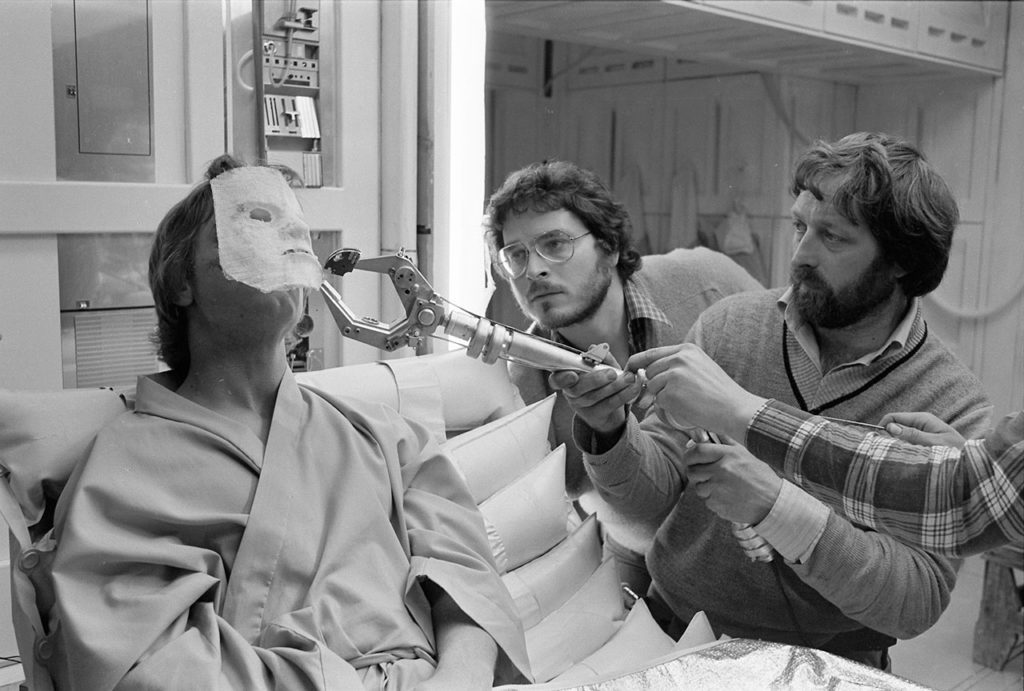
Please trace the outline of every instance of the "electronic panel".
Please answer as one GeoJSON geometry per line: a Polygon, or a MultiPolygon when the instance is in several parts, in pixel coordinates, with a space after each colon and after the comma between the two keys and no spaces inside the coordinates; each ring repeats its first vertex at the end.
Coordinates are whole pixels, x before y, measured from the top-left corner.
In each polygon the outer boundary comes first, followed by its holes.
{"type": "Polygon", "coordinates": [[[287,165],[301,176],[306,187],[319,187],[323,185],[323,170],[319,114],[321,86],[320,55],[320,0],[255,0],[253,7],[254,64],[257,110],[258,155],[261,160],[287,165]]]}

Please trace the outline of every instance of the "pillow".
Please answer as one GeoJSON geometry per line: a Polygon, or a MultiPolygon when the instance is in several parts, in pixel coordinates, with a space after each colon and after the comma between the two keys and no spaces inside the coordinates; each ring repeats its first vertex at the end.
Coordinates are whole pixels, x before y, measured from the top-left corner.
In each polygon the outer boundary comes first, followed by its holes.
{"type": "Polygon", "coordinates": [[[673,651],[675,643],[671,637],[667,635],[653,619],[644,600],[640,599],[634,604],[626,618],[609,640],[596,651],[553,679],[555,683],[580,684],[592,680],[597,676],[629,671],[648,661],[656,659],[673,651]]]}
{"type": "Polygon", "coordinates": [[[442,450],[450,457],[465,479],[475,502],[480,503],[531,469],[550,452],[548,433],[555,396],[551,396],[475,429],[452,438],[442,445],[442,450]]]}
{"type": "MultiPolygon", "coordinates": [[[[509,414],[525,405],[516,386],[512,383],[505,361],[488,364],[479,359],[469,357],[464,349],[420,357],[414,360],[427,361],[434,372],[436,380],[440,389],[446,427],[449,433],[470,430],[509,414]]],[[[404,368],[414,359],[387,360],[401,386],[404,368]]]]}
{"type": "Polygon", "coordinates": [[[561,445],[530,471],[497,492],[479,505],[493,553],[500,573],[515,569],[547,551],[567,536],[567,520],[570,504],[564,490],[565,464],[565,446],[561,445]]]}
{"type": "Polygon", "coordinates": [[[597,518],[591,515],[564,540],[547,552],[502,577],[512,597],[524,628],[530,628],[565,602],[581,587],[601,563],[602,549],[597,518]]]}
{"type": "Polygon", "coordinates": [[[675,648],[678,651],[705,645],[716,640],[715,634],[705,613],[702,609],[696,613],[691,619],[684,632],[676,643],[675,648]]]}
{"type": "MultiPolygon", "coordinates": [[[[378,362],[297,373],[295,377],[298,383],[331,396],[355,398],[365,402],[385,404],[407,417],[425,426],[439,443],[445,441],[446,435],[440,391],[429,366],[405,368],[405,390],[401,389],[392,370],[386,362],[378,362]]],[[[406,358],[418,362],[420,358],[406,358]]]]}
{"type": "Polygon", "coordinates": [[[620,621],[626,616],[615,559],[606,559],[585,583],[570,599],[535,626],[525,630],[527,649],[536,683],[549,681],[598,649],[612,637],[620,621]]]}
{"type": "Polygon", "coordinates": [[[74,389],[57,392],[0,391],[0,466],[10,474],[8,482],[28,525],[32,526],[42,518],[47,496],[54,498],[58,496],[76,464],[84,459],[97,432],[106,424],[127,409],[122,399],[111,389],[74,389]]]}
{"type": "Polygon", "coordinates": [[[451,433],[472,429],[522,408],[524,404],[503,363],[489,365],[466,355],[464,350],[435,354],[386,360],[374,363],[331,368],[295,374],[299,383],[335,396],[357,397],[361,400],[383,403],[397,410],[403,415],[426,426],[440,443],[451,433]]]}

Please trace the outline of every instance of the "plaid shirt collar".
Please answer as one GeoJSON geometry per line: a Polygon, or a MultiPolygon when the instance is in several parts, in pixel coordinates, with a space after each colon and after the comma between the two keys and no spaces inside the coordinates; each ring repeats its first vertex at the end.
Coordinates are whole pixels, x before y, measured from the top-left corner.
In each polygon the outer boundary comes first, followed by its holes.
{"type": "Polygon", "coordinates": [[[631,354],[643,351],[647,349],[656,342],[655,328],[658,322],[671,326],[671,322],[664,313],[654,302],[645,288],[631,278],[626,281],[623,287],[629,332],[629,342],[631,354]]]}

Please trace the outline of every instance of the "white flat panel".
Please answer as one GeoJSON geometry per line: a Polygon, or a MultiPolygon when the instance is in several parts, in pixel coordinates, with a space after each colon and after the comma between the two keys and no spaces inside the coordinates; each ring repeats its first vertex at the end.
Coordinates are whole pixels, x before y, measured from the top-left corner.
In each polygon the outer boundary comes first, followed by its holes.
{"type": "Polygon", "coordinates": [[[79,152],[93,154],[150,155],[152,146],[150,96],[150,56],[148,2],[124,2],[120,0],[92,0],[74,4],[75,49],[78,93],[78,114],[79,152]]]}
{"type": "Polygon", "coordinates": [[[698,192],[698,203],[702,211],[711,211],[709,206],[716,189],[716,116],[714,92],[710,81],[703,80],[695,82],[668,85],[666,96],[666,144],[671,157],[666,174],[670,176],[691,166],[696,169],[698,192]]]}
{"type": "Polygon", "coordinates": [[[921,125],[918,143],[928,159],[944,178],[958,202],[962,220],[978,222],[983,219],[986,188],[990,162],[987,156],[990,130],[990,110],[985,92],[980,94],[976,84],[965,84],[942,94],[926,93],[917,106],[921,125]]]}
{"type": "Polygon", "coordinates": [[[0,388],[45,391],[53,391],[62,389],[57,257],[56,235],[20,236],[0,235],[0,316],[0,388]]]}
{"type": "Polygon", "coordinates": [[[50,3],[33,0],[4,0],[2,4],[3,18],[0,22],[0,64],[17,67],[0,71],[0,90],[10,98],[16,96],[20,107],[5,109],[0,132],[0,180],[35,181],[51,181],[55,179],[56,147],[54,128],[53,65],[50,25],[50,3]]]}
{"type": "Polygon", "coordinates": [[[749,15],[811,29],[822,30],[824,25],[825,7],[826,3],[822,0],[696,0],[697,2],[726,11],[749,15]]]}
{"type": "Polygon", "coordinates": [[[565,158],[593,171],[605,180],[609,180],[612,173],[612,153],[613,105],[606,101],[598,101],[588,92],[574,92],[568,96],[561,129],[563,136],[558,152],[559,156],[565,158]]]}
{"type": "MultiPolygon", "coordinates": [[[[4,584],[0,589],[0,657],[14,657],[18,656],[17,642],[15,636],[12,619],[12,609],[10,583],[10,561],[0,562],[0,584],[4,584]]],[[[7,554],[6,544],[7,540],[6,535],[7,529],[1,520],[0,524],[3,528],[5,548],[3,554],[7,554]]]]}
{"type": "Polygon", "coordinates": [[[917,41],[917,50],[923,54],[954,60],[999,70],[1003,69],[1006,52],[1006,25],[1009,3],[1002,0],[919,0],[913,4],[920,8],[920,18],[917,41]]]}
{"type": "Polygon", "coordinates": [[[918,15],[917,2],[905,2],[897,0],[830,0],[826,4],[824,27],[826,32],[892,47],[910,50],[915,48],[917,37],[918,15]]]}
{"type": "Polygon", "coordinates": [[[731,202],[736,201],[753,202],[765,192],[766,181],[762,167],[766,130],[770,116],[767,100],[762,89],[757,88],[746,92],[737,90],[724,95],[720,101],[720,117],[718,179],[718,192],[731,202]]]}
{"type": "Polygon", "coordinates": [[[541,143],[541,128],[537,115],[546,104],[543,98],[534,90],[508,89],[495,89],[492,93],[493,112],[491,118],[492,130],[489,136],[492,149],[488,153],[491,169],[491,182],[487,191],[488,195],[500,186],[508,174],[526,165],[552,156],[554,152],[545,149],[541,143]]]}

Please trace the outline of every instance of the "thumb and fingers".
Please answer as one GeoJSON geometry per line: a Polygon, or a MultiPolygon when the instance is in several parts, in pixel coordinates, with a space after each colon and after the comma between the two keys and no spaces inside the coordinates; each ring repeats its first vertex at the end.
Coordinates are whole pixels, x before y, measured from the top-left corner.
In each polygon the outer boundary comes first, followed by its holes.
{"type": "Polygon", "coordinates": [[[901,412],[885,414],[880,423],[889,434],[896,438],[909,443],[928,446],[949,446],[957,448],[962,448],[965,442],[964,438],[950,426],[932,414],[925,412],[901,412]]]}

